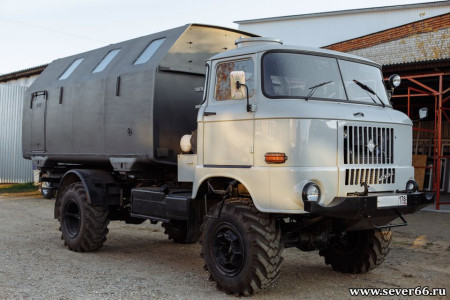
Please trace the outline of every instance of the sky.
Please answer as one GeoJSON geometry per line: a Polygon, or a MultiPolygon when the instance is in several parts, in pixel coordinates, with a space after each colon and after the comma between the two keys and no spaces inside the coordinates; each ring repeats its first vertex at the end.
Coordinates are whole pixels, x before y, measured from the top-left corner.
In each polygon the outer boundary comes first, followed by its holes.
{"type": "Polygon", "coordinates": [[[216,25],[233,28],[239,28],[233,21],[282,16],[385,6],[432,2],[424,0],[276,0],[181,0],[174,1],[164,0],[44,0],[0,0],[0,75],[17,71],[49,63],[55,59],[98,48],[122,41],[191,23],[216,25]]]}

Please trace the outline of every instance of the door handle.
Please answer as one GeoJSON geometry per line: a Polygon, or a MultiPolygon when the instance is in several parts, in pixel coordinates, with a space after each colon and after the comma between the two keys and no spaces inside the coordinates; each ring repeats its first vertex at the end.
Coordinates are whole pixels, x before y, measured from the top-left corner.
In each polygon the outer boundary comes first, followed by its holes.
{"type": "Polygon", "coordinates": [[[352,114],[356,117],[364,117],[364,113],[360,112],[359,112],[352,114]]]}
{"type": "Polygon", "coordinates": [[[46,100],[48,99],[48,91],[46,90],[41,91],[34,92],[31,94],[30,109],[34,108],[33,107],[33,101],[39,96],[43,96],[45,101],[46,100]]]}
{"type": "Polygon", "coordinates": [[[216,115],[216,112],[206,112],[205,110],[204,115],[205,116],[216,115]]]}

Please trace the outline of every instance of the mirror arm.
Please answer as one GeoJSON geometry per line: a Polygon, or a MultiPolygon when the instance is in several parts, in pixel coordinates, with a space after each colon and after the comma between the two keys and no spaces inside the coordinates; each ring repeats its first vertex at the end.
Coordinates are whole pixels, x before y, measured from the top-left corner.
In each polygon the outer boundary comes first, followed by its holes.
{"type": "Polygon", "coordinates": [[[243,86],[246,88],[246,97],[247,103],[246,108],[247,112],[251,112],[252,110],[252,108],[249,102],[248,88],[246,84],[241,84],[238,80],[236,83],[236,88],[239,89],[240,89],[242,85],[243,86]]]}
{"type": "Polygon", "coordinates": [[[428,117],[428,109],[426,107],[422,107],[419,111],[419,118],[417,119],[411,119],[412,122],[419,121],[423,120],[428,117]],[[424,115],[422,117],[421,115],[422,111],[424,111],[424,115]]]}

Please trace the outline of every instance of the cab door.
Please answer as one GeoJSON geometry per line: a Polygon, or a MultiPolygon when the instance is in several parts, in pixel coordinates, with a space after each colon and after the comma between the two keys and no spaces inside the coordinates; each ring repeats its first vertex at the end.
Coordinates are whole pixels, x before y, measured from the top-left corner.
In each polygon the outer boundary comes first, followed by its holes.
{"type": "Polygon", "coordinates": [[[204,138],[203,145],[204,165],[210,167],[251,167],[253,163],[254,119],[254,113],[247,111],[246,97],[238,100],[231,93],[236,91],[231,85],[231,72],[236,71],[244,71],[245,75],[245,85],[247,86],[250,103],[254,102],[256,97],[255,88],[255,65],[252,58],[248,57],[226,61],[216,62],[212,68],[215,73],[215,79],[211,80],[209,98],[203,114],[204,138]]]}

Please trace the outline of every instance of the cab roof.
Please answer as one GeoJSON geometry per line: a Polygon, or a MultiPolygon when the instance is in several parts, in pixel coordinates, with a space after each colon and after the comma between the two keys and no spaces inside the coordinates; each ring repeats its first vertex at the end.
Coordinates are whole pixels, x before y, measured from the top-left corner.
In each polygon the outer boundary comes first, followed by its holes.
{"type": "Polygon", "coordinates": [[[373,65],[380,68],[381,66],[375,62],[371,60],[362,57],[341,52],[318,48],[304,46],[290,45],[285,45],[273,43],[269,43],[271,44],[263,45],[246,46],[234,49],[217,54],[212,57],[211,56],[211,60],[223,59],[229,57],[240,56],[248,54],[258,53],[270,51],[291,52],[295,52],[314,55],[332,57],[361,62],[367,64],[373,65]]]}

